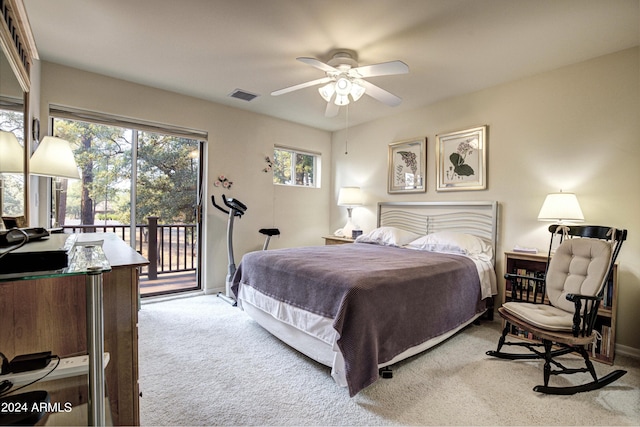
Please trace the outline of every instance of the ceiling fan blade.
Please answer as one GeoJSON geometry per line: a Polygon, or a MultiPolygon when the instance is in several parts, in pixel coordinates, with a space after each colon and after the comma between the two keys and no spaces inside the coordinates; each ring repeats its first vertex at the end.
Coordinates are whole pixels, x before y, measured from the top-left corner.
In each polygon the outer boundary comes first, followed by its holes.
{"type": "Polygon", "coordinates": [[[307,57],[299,57],[295,59],[312,66],[326,72],[337,72],[339,71],[335,68],[315,58],[307,57]]]}
{"type": "Polygon", "coordinates": [[[328,102],[327,105],[325,112],[325,117],[333,117],[337,116],[340,107],[333,102],[328,102]]]}
{"type": "Polygon", "coordinates": [[[327,83],[332,80],[330,77],[325,77],[323,78],[317,79],[289,87],[278,90],[271,92],[271,96],[276,96],[291,92],[297,90],[316,85],[327,83]]]}
{"type": "Polygon", "coordinates": [[[364,78],[369,77],[389,75],[404,74],[408,73],[409,71],[408,65],[401,61],[390,61],[390,62],[368,65],[363,66],[353,69],[353,72],[357,72],[359,76],[364,78]]]}
{"type": "Polygon", "coordinates": [[[396,106],[401,103],[402,99],[379,87],[363,79],[360,83],[366,89],[365,94],[366,94],[387,105],[392,106],[396,106]]]}

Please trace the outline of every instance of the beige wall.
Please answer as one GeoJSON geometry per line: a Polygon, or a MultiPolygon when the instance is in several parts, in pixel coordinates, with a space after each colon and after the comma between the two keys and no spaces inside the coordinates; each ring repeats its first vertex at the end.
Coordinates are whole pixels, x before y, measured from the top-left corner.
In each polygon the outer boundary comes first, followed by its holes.
{"type": "MultiPolygon", "coordinates": [[[[248,206],[247,213],[235,222],[234,244],[236,265],[247,251],[261,249],[264,237],[257,232],[259,228],[275,226],[281,228],[282,236],[272,240],[270,247],[294,246],[322,244],[321,236],[329,230],[329,211],[327,207],[330,191],[331,176],[330,133],[280,120],[200,100],[50,63],[42,62],[41,70],[40,116],[42,120],[42,134],[48,131],[48,104],[63,105],[153,122],[170,124],[205,131],[209,134],[206,156],[207,185],[204,226],[203,282],[208,292],[223,290],[227,268],[226,235],[226,216],[211,206],[211,194],[218,198],[224,193],[229,197],[236,197],[248,206]],[[266,165],[265,156],[272,156],[274,143],[319,152],[323,155],[322,174],[323,188],[317,189],[273,186],[270,175],[262,171],[266,165]],[[212,185],[218,175],[225,175],[234,183],[231,189],[225,191],[212,185]]],[[[44,215],[39,222],[45,224],[44,215]]]]}
{"type": "Polygon", "coordinates": [[[366,207],[353,210],[354,220],[366,230],[375,227],[375,206],[378,201],[389,200],[399,201],[496,200],[500,202],[499,253],[498,276],[503,274],[502,253],[517,244],[542,249],[548,245],[546,228],[548,223],[538,222],[536,218],[546,193],[562,190],[576,192],[588,223],[610,225],[629,229],[629,237],[619,257],[620,284],[617,342],[622,350],[640,353],[640,245],[640,84],[639,48],[635,48],[471,94],[446,100],[422,109],[349,129],[349,155],[344,155],[345,131],[333,134],[333,168],[335,174],[331,207],[331,228],[339,228],[346,220],[346,211],[335,206],[339,186],[356,185],[362,187],[366,197],[366,207]],[[488,124],[488,186],[486,191],[436,192],[436,134],[488,124]],[[404,195],[386,194],[388,143],[418,136],[427,136],[427,193],[404,195]]]}
{"type": "MultiPolygon", "coordinates": [[[[207,189],[205,225],[205,287],[212,292],[222,289],[226,272],[225,216],[210,207],[210,194],[220,195],[223,191],[211,185],[218,174],[225,174],[235,182],[230,194],[250,206],[246,216],[236,222],[236,262],[248,251],[261,248],[262,240],[257,228],[279,226],[283,237],[273,240],[272,248],[322,244],[320,236],[345,224],[346,212],[335,205],[339,186],[360,185],[365,193],[366,207],[354,210],[355,220],[366,229],[375,227],[375,204],[382,200],[498,200],[500,204],[499,254],[517,244],[542,249],[547,245],[546,224],[535,220],[545,194],[561,189],[577,193],[588,223],[612,224],[629,229],[631,235],[620,256],[620,280],[618,344],[620,349],[640,354],[640,315],[636,309],[640,299],[640,228],[640,169],[637,165],[640,158],[640,49],[635,48],[500,86],[448,100],[418,110],[348,129],[349,154],[345,155],[345,132],[329,133],[275,119],[46,62],[41,65],[41,114],[44,135],[49,102],[134,118],[188,127],[209,132],[207,152],[207,189]],[[439,193],[435,191],[435,143],[437,134],[483,124],[488,125],[488,189],[484,191],[439,193]],[[386,191],[388,143],[418,136],[427,136],[427,193],[389,196],[386,191]],[[269,174],[263,174],[264,158],[276,143],[322,152],[322,189],[273,187],[269,174]]],[[[498,275],[502,276],[502,262],[499,256],[498,275]]]]}

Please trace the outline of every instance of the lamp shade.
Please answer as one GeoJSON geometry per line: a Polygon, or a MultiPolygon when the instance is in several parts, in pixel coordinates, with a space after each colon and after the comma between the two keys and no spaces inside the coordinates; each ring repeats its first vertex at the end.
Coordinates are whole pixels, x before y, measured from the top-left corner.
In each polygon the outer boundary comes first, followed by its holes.
{"type": "Polygon", "coordinates": [[[60,138],[49,136],[45,136],[40,144],[32,156],[30,162],[30,173],[36,175],[74,179],[80,179],[79,173],[72,149],[67,141],[60,138]]]}
{"type": "Polygon", "coordinates": [[[362,205],[362,196],[359,187],[342,187],[339,192],[338,201],[338,206],[345,206],[349,207],[354,206],[358,206],[362,205]]]}
{"type": "Polygon", "coordinates": [[[360,99],[365,92],[365,88],[358,83],[354,82],[351,89],[350,93],[353,99],[353,101],[356,101],[360,99]]]}
{"type": "Polygon", "coordinates": [[[4,131],[0,131],[0,173],[22,173],[24,169],[24,151],[17,138],[12,132],[4,131]]]}
{"type": "Polygon", "coordinates": [[[338,95],[347,95],[350,93],[352,85],[351,81],[345,77],[341,77],[336,81],[335,86],[335,90],[338,95]]]}
{"type": "Polygon", "coordinates": [[[538,220],[543,221],[558,221],[562,222],[563,220],[578,221],[584,221],[584,217],[578,201],[576,195],[572,193],[558,192],[560,193],[552,193],[547,195],[538,216],[538,220]]]}
{"type": "Polygon", "coordinates": [[[335,92],[335,84],[332,82],[318,89],[320,94],[322,97],[326,102],[330,102],[332,97],[335,92]]]}

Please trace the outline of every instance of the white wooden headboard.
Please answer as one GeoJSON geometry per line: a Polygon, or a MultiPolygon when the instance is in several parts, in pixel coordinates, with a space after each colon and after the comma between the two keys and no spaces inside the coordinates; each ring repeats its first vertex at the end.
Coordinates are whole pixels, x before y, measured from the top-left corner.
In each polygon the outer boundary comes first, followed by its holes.
{"type": "Polygon", "coordinates": [[[469,202],[378,202],[377,226],[391,226],[420,234],[428,234],[441,231],[455,231],[475,235],[491,242],[495,250],[497,242],[498,206],[497,201],[473,201],[469,202]]]}

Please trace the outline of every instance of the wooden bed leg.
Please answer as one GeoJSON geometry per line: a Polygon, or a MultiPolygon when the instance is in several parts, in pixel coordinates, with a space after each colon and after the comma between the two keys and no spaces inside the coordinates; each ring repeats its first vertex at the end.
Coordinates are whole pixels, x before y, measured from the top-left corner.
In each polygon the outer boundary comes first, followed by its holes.
{"type": "Polygon", "coordinates": [[[485,315],[487,320],[489,321],[493,321],[495,319],[494,318],[495,296],[492,296],[490,300],[489,300],[487,304],[487,308],[484,315],[485,315]]]}
{"type": "Polygon", "coordinates": [[[480,317],[476,318],[473,322],[474,325],[480,325],[482,320],[491,321],[493,321],[494,317],[494,314],[492,306],[491,308],[487,308],[487,309],[480,317]]]}
{"type": "Polygon", "coordinates": [[[494,312],[493,307],[489,307],[485,313],[486,317],[488,321],[493,321],[494,319],[494,312]]]}

